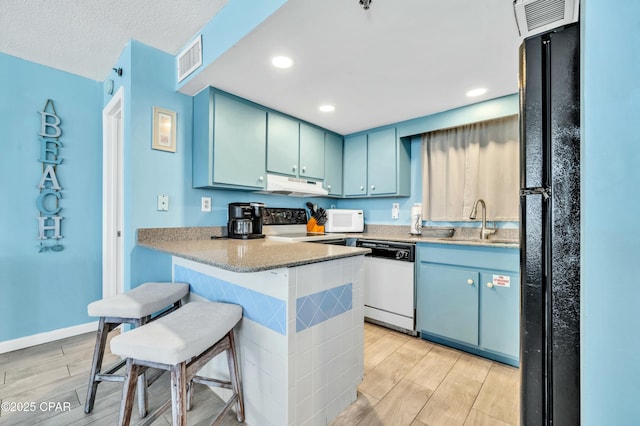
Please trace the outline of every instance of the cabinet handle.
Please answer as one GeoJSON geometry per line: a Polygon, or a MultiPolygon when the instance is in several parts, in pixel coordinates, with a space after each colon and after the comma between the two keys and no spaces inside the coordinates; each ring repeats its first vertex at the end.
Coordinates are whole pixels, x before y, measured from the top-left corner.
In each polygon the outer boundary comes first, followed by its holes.
{"type": "Polygon", "coordinates": [[[297,171],[297,167],[295,164],[292,168],[292,171],[295,172],[297,171]]]}
{"type": "Polygon", "coordinates": [[[375,190],[375,185],[372,185],[371,188],[371,190],[375,190]]]}
{"type": "Polygon", "coordinates": [[[472,279],[468,279],[467,282],[467,284],[472,285],[474,284],[474,280],[472,279]]]}
{"type": "Polygon", "coordinates": [[[263,180],[264,182],[264,177],[263,176],[259,176],[258,181],[262,182],[263,180]]]}
{"type": "Polygon", "coordinates": [[[360,190],[363,191],[364,191],[365,187],[364,189],[364,186],[360,186],[360,190]]]}
{"type": "Polygon", "coordinates": [[[491,282],[488,282],[487,285],[488,288],[493,288],[494,286],[495,285],[491,282]]]}
{"type": "Polygon", "coordinates": [[[331,185],[328,185],[327,188],[329,190],[331,190],[331,185]]]}
{"type": "Polygon", "coordinates": [[[302,173],[306,173],[306,166],[303,166],[302,169],[302,173]]]}

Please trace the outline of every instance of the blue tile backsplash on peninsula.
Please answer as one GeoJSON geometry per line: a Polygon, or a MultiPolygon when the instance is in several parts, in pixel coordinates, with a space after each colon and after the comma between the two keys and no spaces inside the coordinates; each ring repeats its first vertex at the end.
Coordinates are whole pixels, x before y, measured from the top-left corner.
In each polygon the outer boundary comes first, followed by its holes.
{"type": "Polygon", "coordinates": [[[191,292],[209,300],[237,304],[243,306],[243,316],[247,318],[286,336],[286,301],[227,282],[181,266],[177,265],[174,268],[174,281],[190,283],[191,292]]]}
{"type": "MultiPolygon", "coordinates": [[[[174,281],[189,283],[191,292],[209,300],[237,304],[243,306],[243,316],[281,334],[286,336],[286,301],[252,290],[248,289],[179,265],[174,265],[174,281]]],[[[296,303],[296,331],[298,332],[320,323],[352,309],[353,285],[350,283],[297,298],[296,303]]]]}

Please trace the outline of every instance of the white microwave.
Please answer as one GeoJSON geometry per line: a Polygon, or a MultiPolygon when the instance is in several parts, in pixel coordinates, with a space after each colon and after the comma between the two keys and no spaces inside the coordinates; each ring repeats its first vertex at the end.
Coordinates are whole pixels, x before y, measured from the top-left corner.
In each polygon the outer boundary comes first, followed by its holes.
{"type": "Polygon", "coordinates": [[[327,209],[326,212],[327,216],[327,220],[324,226],[325,228],[325,232],[364,232],[364,217],[363,210],[335,209],[327,209]]]}

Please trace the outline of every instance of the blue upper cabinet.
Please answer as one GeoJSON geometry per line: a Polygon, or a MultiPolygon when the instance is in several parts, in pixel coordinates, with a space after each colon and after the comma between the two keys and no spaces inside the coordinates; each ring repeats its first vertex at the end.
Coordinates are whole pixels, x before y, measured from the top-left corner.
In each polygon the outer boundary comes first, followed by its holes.
{"type": "Polygon", "coordinates": [[[275,173],[316,180],[323,180],[325,172],[325,131],[321,129],[276,112],[269,111],[267,129],[267,171],[275,173]]]}
{"type": "Polygon", "coordinates": [[[298,177],[298,172],[300,129],[300,125],[298,121],[278,113],[272,112],[268,112],[267,139],[267,170],[271,172],[298,177]]]}
{"type": "Polygon", "coordinates": [[[321,129],[304,123],[300,123],[299,168],[299,176],[307,178],[320,180],[324,179],[325,165],[325,132],[321,129]]]}
{"type": "Polygon", "coordinates": [[[394,195],[398,194],[398,184],[397,180],[398,164],[398,158],[396,132],[396,128],[392,128],[374,132],[368,134],[368,162],[367,177],[369,195],[394,195]]]}
{"type": "Polygon", "coordinates": [[[263,189],[265,184],[266,164],[266,137],[267,113],[260,106],[212,88],[207,88],[194,97],[193,187],[198,188],[216,187],[246,189],[263,189]]]}
{"type": "Polygon", "coordinates": [[[410,196],[410,141],[405,138],[398,138],[394,127],[346,138],[290,116],[227,93],[210,86],[193,97],[193,188],[222,188],[252,190],[260,190],[265,188],[267,172],[312,180],[321,181],[329,196],[345,197],[410,196]]]}
{"type": "Polygon", "coordinates": [[[343,191],[345,196],[367,196],[367,134],[350,137],[345,138],[344,145],[343,170],[343,191]]]}
{"type": "Polygon", "coordinates": [[[325,168],[324,187],[331,196],[341,196],[343,193],[343,172],[342,168],[343,162],[343,138],[337,135],[330,133],[325,133],[325,168]]]}
{"type": "Polygon", "coordinates": [[[344,157],[344,196],[349,197],[367,196],[371,197],[382,196],[410,196],[410,145],[409,140],[397,138],[396,128],[385,129],[345,138],[344,157]]]}

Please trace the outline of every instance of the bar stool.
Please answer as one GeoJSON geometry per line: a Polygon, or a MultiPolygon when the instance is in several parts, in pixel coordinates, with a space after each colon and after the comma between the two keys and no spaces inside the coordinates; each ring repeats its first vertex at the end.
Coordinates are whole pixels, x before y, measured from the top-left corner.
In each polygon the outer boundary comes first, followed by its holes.
{"type": "MultiPolygon", "coordinates": [[[[113,374],[125,364],[125,360],[120,361],[103,373],[101,372],[103,359],[108,333],[123,323],[131,324],[135,327],[139,327],[149,322],[153,314],[160,312],[157,318],[175,310],[181,306],[181,299],[189,293],[189,285],[185,283],[147,282],[125,293],[93,302],[88,305],[88,316],[100,317],[94,352],[86,401],[84,410],[87,414],[92,411],[95,400],[98,384],[103,381],[124,381],[124,375],[113,374]]],[[[144,417],[147,411],[146,384],[144,379],[138,387],[138,401],[140,417],[144,417]]]]}
{"type": "Polygon", "coordinates": [[[143,425],[149,425],[156,419],[171,405],[172,409],[172,425],[177,426],[187,426],[186,411],[190,409],[192,396],[191,390],[193,382],[230,389],[234,392],[211,424],[219,424],[235,402],[238,422],[244,421],[244,402],[238,369],[233,328],[242,318],[242,307],[234,304],[211,302],[192,302],[156,321],[114,337],[111,342],[111,352],[126,358],[126,369],[118,425],[129,426],[136,384],[139,377],[148,367],[171,371],[171,398],[156,410],[144,419],[143,425]],[[230,382],[196,375],[207,362],[226,350],[230,377],[230,382]]]}

